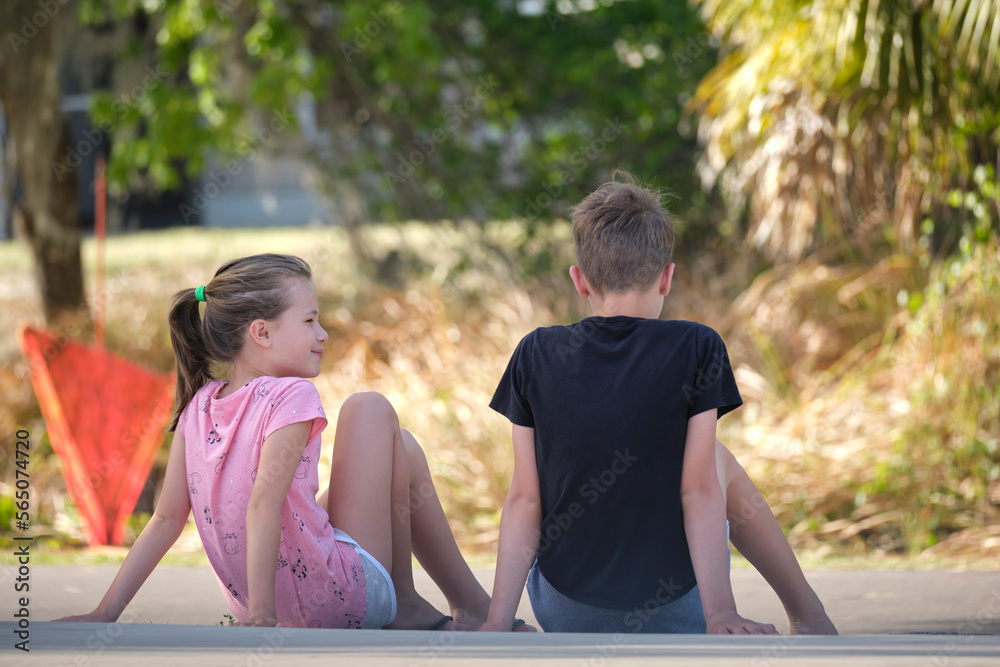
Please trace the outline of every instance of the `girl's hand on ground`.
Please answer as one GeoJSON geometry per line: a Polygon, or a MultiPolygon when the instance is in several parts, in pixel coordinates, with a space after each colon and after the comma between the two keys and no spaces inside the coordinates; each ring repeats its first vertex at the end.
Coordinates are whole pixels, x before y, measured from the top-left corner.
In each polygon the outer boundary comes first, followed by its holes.
{"type": "Polygon", "coordinates": [[[261,615],[258,616],[252,615],[245,621],[238,621],[233,625],[249,627],[274,627],[278,626],[277,618],[273,616],[261,615]]]}
{"type": "Polygon", "coordinates": [[[771,624],[760,623],[744,618],[734,611],[726,611],[715,614],[707,620],[707,634],[778,634],[776,628],[771,624]]]}
{"type": "Polygon", "coordinates": [[[96,610],[86,614],[67,616],[52,620],[55,622],[83,622],[106,623],[114,622],[116,619],[111,617],[107,614],[96,610]]]}

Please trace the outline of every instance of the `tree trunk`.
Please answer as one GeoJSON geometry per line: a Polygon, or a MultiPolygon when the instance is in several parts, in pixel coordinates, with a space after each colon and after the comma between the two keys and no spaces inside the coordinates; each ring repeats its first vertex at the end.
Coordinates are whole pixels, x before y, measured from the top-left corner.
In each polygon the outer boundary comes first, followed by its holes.
{"type": "Polygon", "coordinates": [[[46,320],[50,327],[58,329],[90,319],[83,292],[76,171],[80,156],[72,147],[68,128],[60,108],[60,62],[69,29],[76,25],[77,3],[52,3],[51,17],[36,0],[3,0],[0,4],[0,24],[6,28],[0,47],[0,99],[6,112],[21,188],[21,197],[12,203],[16,232],[30,244],[35,261],[35,273],[46,320]]]}

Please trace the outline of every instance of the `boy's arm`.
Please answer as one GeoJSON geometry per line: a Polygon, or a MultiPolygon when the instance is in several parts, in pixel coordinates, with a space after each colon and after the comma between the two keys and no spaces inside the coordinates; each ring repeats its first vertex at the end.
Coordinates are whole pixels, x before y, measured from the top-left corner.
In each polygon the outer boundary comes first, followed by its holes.
{"type": "Polygon", "coordinates": [[[528,573],[535,556],[540,537],[541,511],[539,484],[535,458],[534,429],[514,424],[512,434],[515,463],[513,479],[503,507],[501,519],[496,573],[492,601],[487,620],[479,630],[486,631],[510,631],[512,626],[528,573]]]}
{"type": "Polygon", "coordinates": [[[727,558],[726,521],[725,503],[718,477],[715,456],[717,409],[711,409],[689,418],[682,472],[681,491],[684,525],[703,608],[708,634],[777,634],[773,625],[756,623],[738,615],[730,581],[727,558]]]}
{"type": "Polygon", "coordinates": [[[258,626],[274,626],[277,622],[275,603],[275,576],[281,528],[281,507],[288,494],[303,451],[307,445],[312,426],[311,420],[291,424],[278,429],[266,438],[261,448],[258,470],[246,513],[247,539],[247,567],[249,618],[245,625],[258,626]]]}
{"type": "Polygon", "coordinates": [[[64,617],[56,620],[63,621],[108,622],[116,621],[158,563],[180,535],[187,521],[191,508],[188,492],[185,465],[185,440],[178,430],[173,438],[162,490],[153,515],[134,543],[117,575],[97,608],[88,614],[64,617]]]}

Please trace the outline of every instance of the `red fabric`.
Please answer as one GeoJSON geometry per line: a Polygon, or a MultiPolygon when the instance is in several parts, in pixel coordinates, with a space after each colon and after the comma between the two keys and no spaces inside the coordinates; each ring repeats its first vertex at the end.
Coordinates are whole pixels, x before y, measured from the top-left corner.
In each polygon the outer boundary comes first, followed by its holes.
{"type": "Polygon", "coordinates": [[[47,425],[52,447],[61,460],[68,490],[82,517],[85,536],[89,544],[123,544],[126,522],[138,499],[163,439],[163,431],[172,407],[173,378],[167,374],[153,372],[122,359],[106,351],[63,338],[58,339],[48,332],[25,326],[19,332],[21,348],[30,361],[32,383],[47,425]]]}

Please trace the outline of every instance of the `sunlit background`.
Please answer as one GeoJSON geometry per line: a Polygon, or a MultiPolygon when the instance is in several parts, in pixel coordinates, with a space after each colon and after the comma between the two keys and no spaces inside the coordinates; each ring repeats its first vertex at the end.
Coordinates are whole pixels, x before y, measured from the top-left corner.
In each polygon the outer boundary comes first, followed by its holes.
{"type": "MultiPolygon", "coordinates": [[[[800,556],[836,564],[996,565],[1000,546],[1000,187],[1000,4],[999,0],[870,2],[733,0],[692,4],[651,0],[373,2],[321,0],[85,0],[45,12],[35,0],[6,0],[0,8],[0,150],[0,357],[0,545],[13,540],[14,431],[29,427],[36,440],[31,461],[33,532],[53,558],[86,558],[80,520],[51,445],[15,331],[23,320],[91,343],[95,319],[103,320],[108,351],[158,371],[172,371],[165,307],[173,292],[205,283],[225,259],[262,251],[294,252],[312,264],[330,339],[317,385],[331,419],[350,392],[372,389],[386,394],[425,448],[454,532],[467,555],[487,557],[495,548],[501,507],[512,469],[508,422],[486,407],[517,340],[535,327],[573,321],[589,313],[567,277],[573,256],[567,209],[622,167],[662,192],[678,224],[677,277],[662,317],[696,319],[720,331],[728,346],[745,406],[720,422],[720,433],[754,478],[800,556]],[[95,183],[101,158],[107,159],[107,241],[95,238],[95,183]],[[96,292],[99,246],[103,248],[104,300],[96,292]]],[[[129,543],[152,511],[167,459],[163,446],[129,524],[129,543]]],[[[199,549],[192,531],[176,550],[199,549]]]]}

